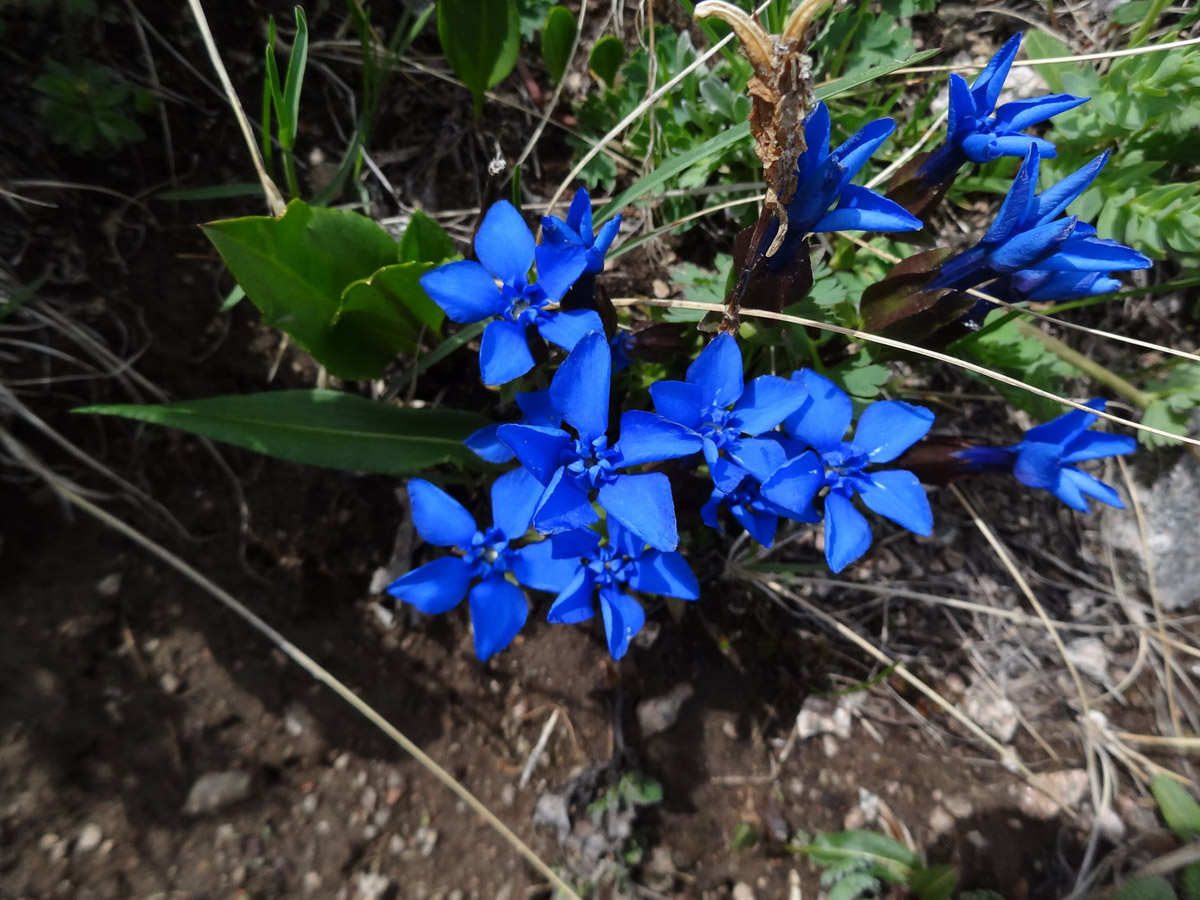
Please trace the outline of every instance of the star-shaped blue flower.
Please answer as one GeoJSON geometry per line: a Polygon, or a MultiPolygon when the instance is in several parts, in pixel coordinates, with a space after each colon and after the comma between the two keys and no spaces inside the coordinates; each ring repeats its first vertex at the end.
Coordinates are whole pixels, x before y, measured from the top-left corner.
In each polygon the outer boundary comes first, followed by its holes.
{"type": "Polygon", "coordinates": [[[586,262],[583,274],[596,275],[603,271],[605,257],[618,232],[622,216],[618,214],[603,225],[598,235],[594,232],[590,197],[585,188],[580,188],[574,196],[565,221],[553,216],[544,217],[542,223],[544,239],[546,243],[557,246],[578,248],[584,250],[586,262]]]}
{"type": "Polygon", "coordinates": [[[733,334],[723,333],[714,338],[688,368],[685,381],[660,381],[650,385],[649,390],[659,415],[684,427],[695,439],[704,456],[715,484],[724,491],[731,491],[750,473],[761,481],[769,478],[787,462],[786,452],[776,440],[755,437],[775,429],[785,418],[800,409],[808,396],[802,384],[772,375],[759,376],[745,386],[743,376],[743,359],[733,334]]]}
{"type": "Polygon", "coordinates": [[[480,529],[469,512],[448,494],[427,481],[413,478],[408,484],[414,524],[424,540],[436,546],[455,547],[461,555],[441,557],[403,575],[386,588],[391,595],[427,614],[443,613],[457,606],[468,593],[477,656],[482,661],[509,645],[526,621],[529,607],[522,591],[505,578],[528,548],[518,551],[510,545],[527,532],[540,486],[521,468],[497,478],[491,489],[494,527],[480,529]]]}
{"type": "MultiPolygon", "coordinates": [[[[548,388],[530,392],[517,392],[514,398],[523,415],[519,421],[522,424],[556,427],[561,426],[561,418],[553,406],[548,388]]],[[[479,429],[464,440],[464,444],[478,456],[486,461],[499,464],[507,463],[514,459],[513,453],[497,436],[500,424],[491,424],[479,429]]]]}
{"type": "MultiPolygon", "coordinates": [[[[801,410],[786,420],[783,427],[803,447],[811,448],[819,456],[824,468],[824,483],[828,490],[824,502],[826,562],[837,573],[865,553],[873,538],[867,520],[855,507],[851,499],[857,493],[869,509],[916,533],[928,536],[932,530],[932,513],[924,491],[916,476],[906,470],[866,470],[870,466],[891,462],[927,433],[935,418],[928,409],[897,401],[881,401],[871,404],[860,417],[852,440],[843,440],[854,416],[851,398],[830,381],[808,369],[792,374],[808,388],[809,399],[801,410]]],[[[770,485],[764,485],[763,496],[773,502],[779,502],[770,485]]]]}
{"type": "Polygon", "coordinates": [[[994,278],[1027,270],[1043,272],[1106,272],[1148,268],[1152,262],[1142,254],[1115,241],[1098,238],[1093,227],[1079,221],[1077,216],[1058,217],[1091,183],[1107,161],[1107,151],[1040,195],[1036,190],[1040,164],[1039,148],[1035,145],[1031,147],[991,227],[978,244],[945,262],[936,278],[929,284],[929,290],[944,288],[962,289],[977,286],[994,278]]]}
{"type": "Polygon", "coordinates": [[[1024,157],[1031,147],[1037,147],[1043,158],[1055,157],[1056,149],[1049,141],[1022,133],[1028,128],[1084,103],[1089,99],[1066,94],[1056,94],[1010,102],[995,108],[1006,78],[1020,46],[1023,34],[1017,33],[1006,42],[970,86],[957,74],[950,74],[947,140],[921,165],[919,172],[927,183],[934,184],[952,177],[965,162],[985,163],[1003,156],[1024,157]]]}
{"type": "Polygon", "coordinates": [[[488,210],[475,238],[475,252],[479,261],[457,261],[443,265],[421,277],[420,282],[425,291],[456,323],[472,323],[499,316],[484,329],[480,349],[480,365],[484,383],[499,386],[522,375],[535,365],[528,343],[527,330],[533,326],[543,338],[569,351],[585,333],[603,328],[599,315],[594,310],[551,310],[583,272],[588,263],[585,249],[577,245],[545,243],[535,246],[534,237],[514,206],[507,201],[499,201],[488,210]],[[529,272],[536,259],[538,280],[529,282],[529,272]]]}
{"type": "MultiPolygon", "coordinates": [[[[797,189],[786,205],[788,229],[783,246],[769,261],[769,268],[777,268],[792,258],[807,234],[837,231],[914,231],[922,228],[922,223],[896,203],[867,188],[850,183],[873,154],[895,130],[895,120],[884,118],[868,123],[839,147],[830,151],[831,122],[828,110],[824,103],[818,103],[805,119],[804,126],[807,151],[799,157],[797,168],[797,189]]],[[[774,239],[777,224],[766,236],[763,243],[768,246],[774,239]]]]}
{"type": "MultiPolygon", "coordinates": [[[[1088,496],[1118,509],[1124,506],[1116,490],[1074,465],[1087,460],[1127,454],[1137,448],[1134,438],[1087,430],[1099,420],[1099,416],[1080,410],[1073,410],[1053,420],[1028,430],[1020,443],[1007,448],[975,447],[958,451],[954,456],[967,462],[975,471],[1010,470],[1019,481],[1030,487],[1049,490],[1070,508],[1089,513],[1088,496]]],[[[1094,410],[1104,411],[1104,399],[1094,399],[1085,405],[1094,410]]]]}
{"type": "Polygon", "coordinates": [[[550,395],[554,410],[577,432],[575,436],[560,428],[515,424],[501,425],[497,435],[544,488],[533,516],[534,527],[546,534],[586,528],[600,519],[592,505],[593,497],[611,517],[657,549],[671,552],[679,543],[670,481],[662,472],[631,474],[621,471],[632,466],[690,455],[699,449],[699,439],[688,430],[649,412],[625,411],[620,422],[620,440],[611,448],[607,437],[612,363],[611,353],[605,334],[595,331],[581,339],[552,378],[550,395]]]}
{"type": "Polygon", "coordinates": [[[787,508],[765,498],[763,485],[752,476],[747,476],[730,490],[724,491],[715,486],[708,500],[700,510],[702,521],[711,528],[722,530],[716,512],[724,507],[742,527],[761,545],[768,548],[772,546],[781,516],[799,522],[815,523],[821,520],[811,502],[824,483],[824,469],[815,453],[809,451],[787,465],[796,471],[784,473],[771,487],[776,487],[790,482],[793,496],[788,502],[800,509],[787,508]]]}
{"type": "Polygon", "coordinates": [[[557,535],[551,540],[530,546],[517,565],[517,575],[529,586],[558,593],[546,617],[551,623],[572,624],[589,620],[594,616],[593,597],[598,595],[609,650],[614,659],[621,659],[645,621],[644,611],[628,590],[658,594],[691,601],[699,597],[699,584],[684,558],[678,552],[663,552],[646,546],[646,542],[610,518],[607,523],[608,539],[604,542],[596,531],[584,529],[557,535]]]}

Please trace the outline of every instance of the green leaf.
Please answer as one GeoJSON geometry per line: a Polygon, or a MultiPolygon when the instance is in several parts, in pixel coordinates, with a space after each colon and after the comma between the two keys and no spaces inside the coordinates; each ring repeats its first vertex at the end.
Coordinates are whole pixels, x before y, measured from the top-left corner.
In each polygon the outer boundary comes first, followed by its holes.
{"type": "Polygon", "coordinates": [[[1181,841],[1190,841],[1200,835],[1200,806],[1192,797],[1186,788],[1173,779],[1159,773],[1151,779],[1150,788],[1154,795],[1164,819],[1171,830],[1181,841]]]}
{"type": "Polygon", "coordinates": [[[197,201],[219,199],[226,199],[250,196],[261,196],[263,188],[260,182],[252,183],[235,183],[195,188],[159,192],[153,196],[157,199],[167,201],[197,201]]]}
{"type": "Polygon", "coordinates": [[[314,207],[293,199],[283,217],[247,217],[210,223],[203,229],[246,294],[262,312],[266,324],[282,329],[337,377],[347,379],[378,377],[387,361],[377,352],[365,355],[354,342],[359,335],[336,334],[335,327],[342,312],[342,295],[353,282],[371,278],[376,271],[397,261],[397,247],[388,233],[372,220],[351,211],[314,207]]]}
{"type": "Polygon", "coordinates": [[[920,868],[920,860],[917,854],[901,843],[880,833],[860,830],[850,830],[834,834],[818,835],[812,845],[804,848],[804,852],[818,865],[831,866],[852,859],[871,863],[873,874],[906,881],[913,870],[920,868]]]}
{"type": "Polygon", "coordinates": [[[749,849],[755,846],[758,842],[760,838],[760,834],[757,829],[745,822],[740,822],[735,826],[730,846],[734,849],[749,849]]]}
{"type": "Polygon", "coordinates": [[[662,802],[663,796],[663,790],[661,784],[654,778],[640,771],[628,772],[621,780],[620,787],[620,794],[631,803],[636,806],[654,805],[662,802]]]}
{"type": "Polygon", "coordinates": [[[940,865],[918,870],[908,881],[909,888],[917,895],[918,900],[950,900],[959,879],[959,875],[956,869],[949,865],[940,865]]]}
{"type": "Polygon", "coordinates": [[[617,75],[625,55],[624,42],[614,35],[607,35],[598,40],[594,46],[589,57],[588,67],[592,75],[597,79],[601,81],[611,90],[615,88],[617,75]]]}
{"type": "Polygon", "coordinates": [[[565,7],[560,5],[550,8],[541,35],[543,60],[552,82],[556,84],[561,81],[569,62],[577,28],[574,15],[565,7]]]}
{"type": "Polygon", "coordinates": [[[400,408],[342,392],[297,390],[226,396],[162,405],[106,405],[81,408],[74,412],[117,416],[171,427],[294,462],[349,471],[404,476],[444,462],[471,463],[475,458],[461,441],[488,421],[477,415],[459,410],[400,408]]]}
{"type": "Polygon", "coordinates": [[[282,145],[283,125],[285,117],[290,126],[290,133],[294,141],[299,119],[299,107],[301,91],[307,62],[308,42],[308,31],[306,17],[302,7],[295,7],[296,34],[289,58],[289,62],[284,84],[283,97],[283,107],[277,111],[281,125],[280,132],[282,145]]]}
{"type": "Polygon", "coordinates": [[[1180,878],[1183,900],[1200,900],[1200,862],[1194,862],[1183,868],[1180,878]]]}
{"type": "Polygon", "coordinates": [[[428,296],[420,285],[419,278],[436,266],[431,262],[406,262],[381,268],[368,279],[353,283],[346,289],[334,326],[334,333],[340,344],[342,337],[349,345],[358,342],[363,349],[373,346],[381,348],[384,365],[397,350],[410,353],[416,349],[416,339],[423,327],[439,336],[445,313],[428,296]]]}
{"type": "Polygon", "coordinates": [[[1159,876],[1141,876],[1128,880],[1113,896],[1113,900],[1176,900],[1176,895],[1168,880],[1159,876]]]}
{"type": "MultiPolygon", "coordinates": [[[[1071,57],[1075,55],[1071,49],[1061,41],[1037,29],[1029,29],[1024,38],[1023,45],[1030,60],[1071,57]]],[[[1046,81],[1053,92],[1062,92],[1066,90],[1062,79],[1063,73],[1078,68],[1070,64],[1036,65],[1036,70],[1046,81]]]]}
{"type": "Polygon", "coordinates": [[[445,230],[434,220],[418,208],[413,214],[399,242],[398,255],[400,262],[421,262],[440,263],[458,257],[458,252],[453,241],[445,230]]]}
{"type": "Polygon", "coordinates": [[[452,69],[473,95],[475,119],[480,117],[484,92],[507,77],[517,62],[520,38],[518,11],[515,0],[438,0],[437,9],[438,34],[442,49],[452,69]]]}

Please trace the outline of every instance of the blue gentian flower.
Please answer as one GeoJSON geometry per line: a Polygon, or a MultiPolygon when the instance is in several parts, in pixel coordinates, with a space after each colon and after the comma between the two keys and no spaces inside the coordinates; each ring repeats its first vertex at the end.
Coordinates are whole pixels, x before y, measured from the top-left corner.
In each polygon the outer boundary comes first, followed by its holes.
{"type": "Polygon", "coordinates": [[[694,601],[699,595],[699,584],[684,558],[677,552],[663,552],[646,546],[645,541],[610,518],[607,523],[608,540],[603,543],[598,532],[586,529],[555,535],[553,539],[530,546],[516,567],[518,577],[531,587],[556,592],[557,596],[547,615],[551,623],[573,624],[593,618],[593,597],[598,594],[608,646],[613,659],[621,659],[645,620],[644,611],[627,590],[641,591],[694,601]]]}
{"type": "MultiPolygon", "coordinates": [[[[561,426],[561,418],[552,405],[548,388],[530,392],[517,392],[514,398],[523,415],[519,421],[522,424],[557,427],[561,426]]],[[[491,424],[479,429],[464,440],[464,444],[478,456],[486,461],[499,464],[510,462],[514,457],[513,453],[497,436],[500,424],[491,424]]]]}
{"type": "MultiPolygon", "coordinates": [[[[804,407],[785,421],[784,428],[802,447],[809,447],[819,455],[824,468],[824,483],[828,490],[824,502],[825,534],[825,555],[830,568],[837,573],[865,553],[873,537],[866,519],[855,507],[851,499],[857,493],[869,509],[920,535],[929,535],[932,530],[932,514],[925,492],[915,475],[905,470],[867,471],[867,467],[893,461],[929,431],[935,417],[928,409],[897,401],[880,401],[872,404],[861,414],[852,440],[843,439],[854,415],[851,398],[827,379],[808,369],[791,376],[803,382],[810,396],[804,407]]],[[[764,484],[763,495],[773,502],[777,500],[769,486],[764,484]]]]}
{"type": "Polygon", "coordinates": [[[788,464],[798,469],[803,465],[803,472],[787,473],[778,483],[791,482],[802,486],[788,502],[793,506],[803,506],[799,509],[786,508],[766,498],[762,484],[752,476],[748,475],[729,491],[714,487],[709,499],[700,510],[702,521],[713,529],[722,530],[716,514],[720,508],[725,507],[736,521],[761,545],[768,548],[772,546],[780,517],[802,522],[815,523],[821,520],[812,503],[812,499],[824,483],[824,470],[816,454],[810,451],[788,464]]]}
{"type": "Polygon", "coordinates": [[[596,331],[583,338],[556,371],[549,390],[553,407],[576,432],[575,437],[561,428],[516,424],[501,425],[497,434],[544,488],[533,516],[534,528],[550,534],[584,528],[600,520],[592,504],[593,498],[619,523],[660,551],[673,551],[679,543],[670,481],[664,473],[630,474],[620,471],[631,466],[689,455],[699,449],[699,439],[683,427],[648,412],[628,411],[620,420],[620,440],[610,449],[607,437],[612,360],[605,334],[596,331]]]}
{"type": "MultiPolygon", "coordinates": [[[[873,154],[895,130],[895,121],[887,117],[867,124],[834,151],[829,150],[831,127],[829,112],[824,103],[818,103],[805,119],[804,125],[807,150],[800,156],[797,166],[797,188],[786,206],[788,231],[781,249],[772,257],[777,268],[790,260],[808,233],[856,230],[893,232],[920,230],[922,223],[896,203],[867,188],[850,183],[873,154]]],[[[764,245],[773,242],[778,223],[766,234],[764,245]]]]}
{"type": "Polygon", "coordinates": [[[524,469],[516,469],[494,480],[491,491],[494,527],[481,530],[471,515],[460,503],[432,484],[419,478],[408,481],[413,520],[418,532],[431,545],[457,548],[462,555],[441,557],[398,578],[386,589],[391,595],[427,614],[443,613],[457,606],[468,593],[477,656],[482,661],[509,645],[526,621],[529,606],[522,591],[504,577],[527,550],[515,550],[510,544],[527,533],[539,487],[524,469]]]}
{"type": "Polygon", "coordinates": [[[548,307],[557,303],[588,266],[584,248],[567,244],[534,243],[534,237],[513,205],[507,201],[499,201],[488,210],[475,238],[475,251],[479,261],[455,261],[439,267],[419,278],[424,291],[457,323],[471,323],[500,316],[488,324],[481,339],[480,364],[484,383],[498,386],[519,377],[535,365],[527,340],[527,330],[533,326],[543,338],[569,351],[585,333],[603,328],[599,315],[593,310],[553,310],[548,307]],[[536,258],[538,279],[532,283],[527,278],[536,258]]]}
{"type": "Polygon", "coordinates": [[[1032,146],[1037,148],[1043,158],[1055,157],[1056,149],[1049,141],[1022,133],[1026,129],[1083,103],[1089,99],[1066,94],[1056,94],[1010,102],[995,108],[1006,78],[1020,46],[1023,34],[1017,33],[1005,43],[970,86],[957,74],[950,74],[947,140],[920,166],[919,173],[929,183],[937,183],[952,177],[967,160],[982,164],[1003,156],[1024,157],[1032,146]]]}
{"type": "MultiPolygon", "coordinates": [[[[1053,420],[1028,430],[1020,443],[1007,448],[989,447],[973,447],[956,452],[954,457],[967,462],[974,471],[1010,470],[1017,479],[1029,487],[1049,490],[1065,504],[1078,511],[1089,512],[1088,496],[1115,508],[1125,508],[1117,491],[1074,465],[1083,461],[1131,453],[1138,446],[1133,438],[1087,430],[1099,420],[1099,416],[1080,410],[1073,410],[1053,420]]],[[[1091,410],[1104,411],[1104,399],[1093,399],[1086,404],[1091,410]]]]}
{"type": "Polygon", "coordinates": [[[1010,302],[1039,302],[1062,301],[1112,292],[1121,288],[1121,282],[1104,272],[1092,272],[1064,271],[1054,272],[1026,269],[1010,275],[999,289],[993,288],[997,294],[1010,302]]]}
{"type": "Polygon", "coordinates": [[[1031,146],[993,224],[978,244],[946,261],[928,289],[952,288],[961,290],[979,285],[996,277],[1028,270],[1043,272],[1108,272],[1150,267],[1151,261],[1142,254],[1115,241],[1097,238],[1095,229],[1072,216],[1059,218],[1060,214],[1089,186],[1109,158],[1106,152],[1044,192],[1036,193],[1040,162],[1039,148],[1031,146]]]}
{"type": "Polygon", "coordinates": [[[544,217],[542,223],[545,242],[555,246],[583,249],[586,260],[584,274],[595,275],[603,272],[605,256],[618,233],[622,216],[618,214],[603,225],[599,234],[594,233],[590,198],[585,188],[580,188],[576,193],[569,208],[566,221],[553,216],[544,217]]]}
{"type": "Polygon", "coordinates": [[[723,333],[714,338],[688,368],[685,381],[659,381],[650,385],[649,390],[658,415],[682,426],[694,437],[706,460],[714,482],[720,490],[731,491],[750,473],[760,481],[768,479],[788,461],[783,447],[775,440],[754,437],[776,428],[785,418],[800,409],[808,396],[802,384],[772,375],[763,375],[744,385],[742,356],[733,334],[723,333]]]}

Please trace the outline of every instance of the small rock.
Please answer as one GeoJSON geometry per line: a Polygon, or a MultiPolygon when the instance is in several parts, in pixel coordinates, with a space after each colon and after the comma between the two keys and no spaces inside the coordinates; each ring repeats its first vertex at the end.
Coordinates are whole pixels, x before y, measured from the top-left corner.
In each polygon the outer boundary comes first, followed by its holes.
{"type": "Polygon", "coordinates": [[[376,810],[372,818],[372,822],[377,828],[381,829],[386,826],[390,819],[391,811],[385,807],[376,810]]]}
{"type": "Polygon", "coordinates": [[[367,786],[363,792],[360,801],[362,808],[368,812],[370,812],[374,810],[378,801],[378,791],[373,787],[367,786]]]}
{"type": "Polygon", "coordinates": [[[315,871],[309,871],[303,876],[302,883],[302,888],[305,893],[312,893],[318,890],[322,887],[323,881],[321,875],[315,871]]]}
{"type": "Polygon", "coordinates": [[[733,887],[732,894],[732,900],[756,900],[756,896],[755,892],[751,886],[744,882],[739,882],[733,887]]]}
{"type": "Polygon", "coordinates": [[[426,825],[421,825],[413,835],[413,840],[422,858],[427,858],[431,856],[438,839],[438,832],[426,825]]]}
{"type": "Polygon", "coordinates": [[[1083,798],[1088,786],[1088,775],[1085,769],[1071,769],[1035,775],[1030,779],[1030,783],[1022,789],[1019,803],[1021,810],[1033,818],[1048,819],[1058,814],[1060,810],[1057,800],[1067,808],[1075,808],[1083,798]]]}
{"type": "Polygon", "coordinates": [[[76,841],[74,849],[79,853],[88,853],[97,848],[103,840],[103,835],[100,826],[94,823],[88,823],[82,829],[79,836],[76,841]]]}
{"type": "Polygon", "coordinates": [[[218,845],[232,843],[237,840],[237,832],[233,825],[229,823],[223,823],[217,827],[215,834],[215,843],[218,845]]]}
{"type": "Polygon", "coordinates": [[[38,843],[39,848],[43,850],[49,850],[60,841],[59,835],[52,833],[46,833],[41,836],[38,843]]]}
{"type": "Polygon", "coordinates": [[[956,820],[944,807],[939,805],[934,808],[929,817],[929,827],[931,834],[938,835],[949,833],[953,828],[956,820]]]}
{"type": "Polygon", "coordinates": [[[654,279],[652,282],[652,290],[656,299],[664,299],[670,296],[671,290],[667,283],[661,279],[654,279]]]}
{"type": "Polygon", "coordinates": [[[1108,673],[1109,656],[1108,651],[1103,641],[1095,637],[1083,637],[1069,642],[1066,646],[1068,658],[1078,669],[1094,681],[1101,684],[1107,684],[1109,680],[1108,673]]]}
{"type": "Polygon", "coordinates": [[[355,883],[355,889],[360,900],[381,900],[388,892],[392,886],[392,882],[390,878],[380,873],[366,872],[360,873],[355,883]]]}
{"type": "Polygon", "coordinates": [[[835,702],[819,697],[808,697],[803,703],[797,718],[798,738],[803,740],[816,735],[833,734],[843,739],[850,739],[852,717],[849,705],[841,702],[835,702]]]}
{"type": "Polygon", "coordinates": [[[500,789],[500,800],[501,804],[507,807],[511,807],[515,804],[517,793],[516,787],[511,783],[507,783],[500,789]]]}
{"type": "Polygon", "coordinates": [[[314,827],[314,830],[317,835],[323,837],[329,836],[333,830],[331,823],[326,819],[320,819],[314,827]]]}
{"type": "Polygon", "coordinates": [[[966,798],[956,797],[948,797],[944,800],[944,804],[947,810],[957,819],[964,819],[969,817],[974,811],[972,804],[966,798]]]}
{"type": "Polygon", "coordinates": [[[311,817],[317,809],[319,804],[319,796],[315,793],[310,793],[303,798],[300,804],[300,811],[307,817],[311,817]]]}
{"type": "Polygon", "coordinates": [[[172,673],[168,672],[162,675],[159,680],[160,686],[165,694],[172,695],[178,692],[182,685],[181,680],[172,673]]]}
{"type": "Polygon", "coordinates": [[[203,774],[192,786],[182,810],[185,815],[193,816],[205,814],[227,807],[248,797],[251,791],[251,779],[248,773],[241,771],[228,771],[203,774]]]}
{"type": "Polygon", "coordinates": [[[824,754],[828,759],[833,759],[837,757],[839,752],[839,747],[836,739],[830,734],[824,734],[822,737],[822,746],[824,754]]]}
{"type": "Polygon", "coordinates": [[[98,581],[96,585],[96,591],[102,598],[109,599],[116,596],[120,590],[122,585],[122,574],[118,572],[114,572],[105,576],[98,581]]]}
{"type": "Polygon", "coordinates": [[[288,735],[292,737],[299,737],[311,729],[314,724],[313,716],[303,707],[298,704],[290,704],[285,711],[284,728],[288,735]]]}
{"type": "Polygon", "coordinates": [[[333,761],[333,769],[336,771],[344,771],[348,768],[351,758],[349,753],[342,753],[333,761]]]}
{"type": "Polygon", "coordinates": [[[976,681],[967,690],[963,699],[964,713],[986,731],[1003,743],[1009,743],[1015,734],[1018,724],[1017,711],[1013,703],[1006,698],[997,696],[993,688],[984,682],[976,681]]]}
{"type": "Polygon", "coordinates": [[[237,864],[231,872],[230,878],[233,885],[238,886],[242,885],[245,881],[247,876],[247,867],[243,864],[237,864]]]}
{"type": "Polygon", "coordinates": [[[362,835],[364,840],[368,842],[372,841],[379,835],[379,828],[373,824],[367,824],[363,829],[362,835]]]}
{"type": "Polygon", "coordinates": [[[690,682],[680,682],[666,694],[656,698],[645,700],[638,704],[636,712],[642,736],[646,738],[666,731],[676,722],[683,704],[694,695],[694,688],[690,682]]]}
{"type": "Polygon", "coordinates": [[[564,796],[558,793],[547,791],[538,798],[533,815],[533,822],[535,826],[549,829],[555,832],[560,843],[564,842],[571,831],[571,826],[567,800],[564,796]]]}
{"type": "Polygon", "coordinates": [[[407,848],[407,843],[403,837],[397,834],[393,834],[388,841],[388,853],[394,856],[400,856],[407,848]]]}

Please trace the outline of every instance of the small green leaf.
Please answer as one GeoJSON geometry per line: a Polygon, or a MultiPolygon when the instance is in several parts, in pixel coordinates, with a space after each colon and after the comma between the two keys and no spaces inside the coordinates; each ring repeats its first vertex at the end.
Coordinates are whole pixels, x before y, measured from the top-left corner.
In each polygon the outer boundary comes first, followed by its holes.
{"type": "Polygon", "coordinates": [[[927,868],[923,868],[913,874],[909,881],[908,886],[916,895],[919,900],[950,900],[959,879],[959,875],[956,869],[949,865],[940,865],[927,868]]]}
{"type": "Polygon", "coordinates": [[[1171,830],[1181,841],[1191,841],[1200,835],[1200,806],[1192,797],[1186,788],[1173,779],[1161,774],[1153,776],[1150,786],[1164,819],[1171,830]]]}
{"type": "Polygon", "coordinates": [[[438,34],[442,49],[453,71],[463,82],[474,98],[474,113],[477,121],[481,113],[484,92],[506,78],[517,62],[520,39],[519,20],[516,0],[438,0],[437,9],[438,34]]]}
{"type": "Polygon", "coordinates": [[[906,880],[913,870],[920,868],[920,860],[917,854],[901,843],[880,833],[860,830],[850,830],[834,834],[818,835],[813,844],[803,849],[814,863],[825,866],[835,865],[851,858],[870,863],[873,867],[872,872],[881,876],[906,880]]]}
{"type": "Polygon", "coordinates": [[[441,263],[459,256],[453,241],[448,234],[437,222],[418,208],[413,213],[409,223],[399,241],[398,257],[400,262],[418,262],[441,263]]]}
{"type": "Polygon", "coordinates": [[[541,35],[543,60],[551,80],[556,84],[561,81],[568,65],[577,29],[575,17],[567,7],[559,5],[551,8],[547,16],[541,35]]]}
{"type": "Polygon", "coordinates": [[[1183,868],[1180,878],[1183,900],[1200,900],[1200,862],[1194,862],[1183,868]]]}
{"type": "Polygon", "coordinates": [[[480,416],[459,410],[400,408],[342,392],[297,390],[226,396],[162,405],[106,405],[81,408],[74,412],[117,416],[175,428],[290,461],[349,471],[404,476],[447,461],[460,465],[474,461],[474,455],[461,443],[469,434],[488,423],[480,416]]]}
{"type": "Polygon", "coordinates": [[[627,773],[622,779],[620,786],[622,795],[632,804],[636,806],[654,805],[662,802],[663,792],[661,784],[654,778],[644,773],[637,771],[627,773]]]}
{"type": "Polygon", "coordinates": [[[614,35],[608,35],[598,40],[594,46],[589,57],[588,67],[592,75],[597,79],[601,81],[611,90],[615,88],[617,76],[625,55],[625,48],[623,42],[614,35]]]}
{"type": "Polygon", "coordinates": [[[740,822],[735,826],[730,846],[734,849],[749,849],[755,846],[758,842],[760,838],[760,834],[758,830],[752,826],[744,822],[740,822]]]}
{"type": "Polygon", "coordinates": [[[445,313],[428,296],[420,285],[419,278],[435,266],[430,262],[406,262],[379,269],[369,278],[351,284],[344,293],[341,306],[333,324],[335,329],[348,329],[361,336],[359,341],[345,340],[346,344],[363,348],[374,346],[382,348],[385,364],[396,351],[413,352],[416,348],[416,338],[424,326],[438,337],[445,313]]]}
{"type": "Polygon", "coordinates": [[[1141,876],[1128,880],[1113,896],[1113,900],[1176,900],[1176,895],[1168,880],[1159,876],[1141,876]]]}

